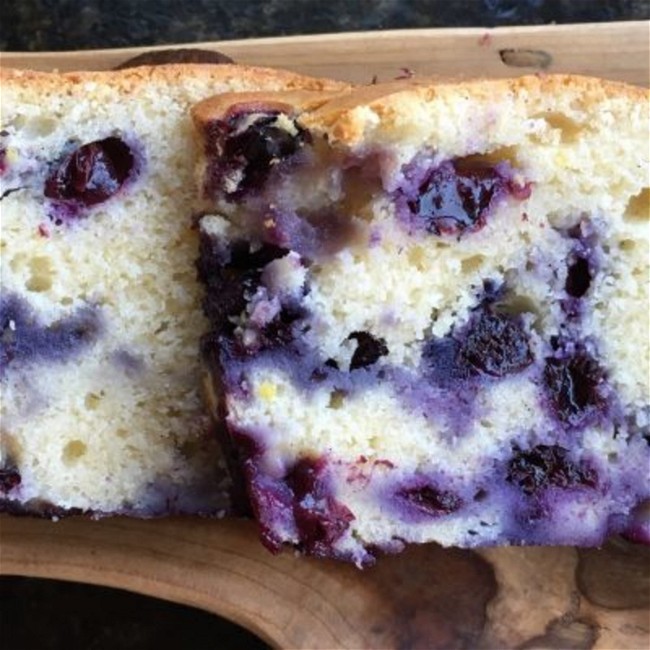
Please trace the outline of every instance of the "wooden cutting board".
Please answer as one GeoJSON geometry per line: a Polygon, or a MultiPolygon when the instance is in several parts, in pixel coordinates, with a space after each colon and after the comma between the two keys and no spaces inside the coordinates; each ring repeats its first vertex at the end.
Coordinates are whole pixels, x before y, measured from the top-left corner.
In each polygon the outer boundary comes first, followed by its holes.
{"type": "MultiPolygon", "coordinates": [[[[533,71],[580,73],[645,85],[650,83],[649,38],[649,23],[644,21],[629,22],[481,29],[471,28],[406,30],[198,43],[190,46],[219,50],[239,63],[283,68],[309,75],[330,77],[355,83],[368,83],[375,77],[381,81],[390,80],[407,69],[419,75],[507,77],[533,71]]],[[[47,53],[3,53],[0,58],[1,65],[42,70],[108,69],[142,52],[143,48],[47,53]]]]}
{"type": "Polygon", "coordinates": [[[409,548],[402,555],[382,557],[376,566],[364,571],[331,561],[295,557],[290,551],[274,557],[259,544],[254,523],[234,520],[177,519],[142,521],[114,518],[96,522],[75,517],[55,523],[44,520],[0,517],[1,573],[63,579],[122,588],[213,611],[246,627],[276,647],[297,649],[372,648],[428,649],[447,648],[488,649],[503,648],[648,649],[650,548],[613,540],[602,549],[580,550],[569,548],[507,548],[472,551],[442,548],[433,544],[409,548]]]}
{"type": "MultiPolygon", "coordinates": [[[[298,558],[289,552],[273,557],[258,542],[254,523],[232,520],[175,519],[142,521],[114,518],[98,521],[75,517],[57,523],[37,519],[0,517],[0,573],[72,580],[122,588],[206,609],[241,623],[277,648],[598,648],[603,649],[650,648],[650,549],[614,539],[602,549],[544,548],[508,548],[477,551],[444,549],[434,544],[410,548],[403,555],[381,558],[377,566],[365,571],[328,561],[298,558]]],[[[575,72],[649,86],[649,24],[645,22],[510,28],[395,31],[191,44],[195,47],[220,50],[241,63],[272,66],[359,83],[391,79],[407,69],[419,75],[504,77],[531,72],[575,72]]],[[[107,69],[143,51],[138,48],[58,53],[2,53],[2,65],[43,70],[107,69]]]]}

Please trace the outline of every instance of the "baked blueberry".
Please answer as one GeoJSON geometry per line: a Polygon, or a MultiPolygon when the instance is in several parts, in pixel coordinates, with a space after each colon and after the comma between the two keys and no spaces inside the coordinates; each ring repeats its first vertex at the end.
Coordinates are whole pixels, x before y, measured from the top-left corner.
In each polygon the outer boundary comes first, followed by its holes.
{"type": "Polygon", "coordinates": [[[375,337],[368,332],[361,331],[354,332],[347,338],[357,341],[357,346],[352,357],[350,364],[350,370],[369,366],[377,362],[379,358],[388,354],[388,349],[384,340],[375,337]]]}
{"type": "Polygon", "coordinates": [[[439,489],[436,485],[426,484],[424,485],[399,489],[395,496],[420,512],[433,517],[448,515],[458,510],[462,507],[463,503],[462,499],[457,495],[451,491],[439,489]]]}
{"type": "Polygon", "coordinates": [[[578,349],[573,355],[559,358],[552,357],[546,359],[543,374],[545,388],[554,412],[559,420],[566,425],[574,427],[583,425],[596,412],[603,409],[606,403],[604,392],[605,372],[595,359],[587,351],[578,349]]]}
{"type": "Polygon", "coordinates": [[[107,138],[84,144],[65,156],[51,171],[45,182],[44,195],[58,201],[79,203],[83,206],[92,206],[106,201],[119,191],[132,174],[134,167],[134,156],[129,146],[119,137],[112,136],[107,138]]]}
{"type": "Polygon", "coordinates": [[[565,289],[568,295],[575,298],[581,298],[586,294],[590,286],[592,278],[588,260],[584,257],[578,256],[568,267],[565,289]]]}
{"type": "Polygon", "coordinates": [[[472,367],[491,376],[500,377],[521,371],[531,364],[533,360],[527,333],[522,325],[520,317],[496,313],[486,308],[482,308],[470,322],[470,326],[461,344],[461,354],[472,367]]]}
{"type": "Polygon", "coordinates": [[[571,460],[568,450],[557,445],[539,445],[529,450],[516,452],[508,463],[507,474],[507,481],[517,486],[527,495],[532,495],[551,487],[566,489],[579,487],[594,488],[597,484],[598,480],[596,472],[585,463],[579,463],[571,460]]]}
{"type": "Polygon", "coordinates": [[[209,162],[207,173],[206,188],[210,196],[224,196],[233,201],[249,192],[257,192],[261,190],[273,168],[290,159],[309,141],[309,135],[288,116],[278,111],[258,112],[254,107],[249,110],[241,110],[223,119],[216,120],[206,126],[205,144],[209,162]]]}
{"type": "Polygon", "coordinates": [[[502,165],[494,165],[476,160],[460,158],[446,161],[433,168],[417,186],[409,184],[398,190],[397,197],[399,202],[405,201],[408,211],[410,224],[417,229],[422,229],[435,235],[462,235],[477,231],[484,227],[487,219],[501,198],[511,195],[520,200],[529,197],[530,188],[517,186],[506,174],[502,165]]]}

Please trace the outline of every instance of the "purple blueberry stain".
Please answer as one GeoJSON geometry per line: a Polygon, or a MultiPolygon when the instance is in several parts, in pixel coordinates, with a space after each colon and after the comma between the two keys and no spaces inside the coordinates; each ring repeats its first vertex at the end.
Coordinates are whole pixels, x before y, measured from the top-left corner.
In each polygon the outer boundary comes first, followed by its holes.
{"type": "Polygon", "coordinates": [[[268,243],[294,251],[307,260],[313,260],[325,257],[338,251],[354,238],[358,226],[336,207],[304,214],[299,214],[293,210],[281,209],[273,205],[268,205],[258,215],[258,224],[250,224],[255,230],[255,234],[268,243]]]}
{"type": "Polygon", "coordinates": [[[134,378],[141,375],[145,367],[145,360],[143,356],[125,349],[118,349],[110,355],[111,360],[127,377],[134,378]]]}
{"type": "Polygon", "coordinates": [[[506,480],[517,487],[527,496],[534,495],[549,488],[595,488],[598,483],[598,477],[596,471],[584,462],[577,462],[570,459],[568,450],[558,445],[539,445],[526,451],[518,450],[508,462],[506,480]]]}
{"type": "Polygon", "coordinates": [[[395,196],[399,208],[412,230],[421,230],[438,236],[445,235],[460,236],[477,231],[484,227],[488,217],[498,202],[508,194],[521,201],[530,195],[530,186],[518,186],[513,181],[508,167],[504,164],[492,165],[484,162],[461,158],[445,161],[430,170],[424,177],[417,173],[404,175],[412,180],[398,189],[395,196]]]}
{"type": "Polygon", "coordinates": [[[97,309],[90,307],[82,307],[48,325],[43,325],[35,312],[26,301],[14,294],[10,294],[0,297],[0,372],[4,372],[13,365],[42,360],[64,361],[93,343],[101,333],[101,318],[97,309]]]}
{"type": "Polygon", "coordinates": [[[2,129],[0,132],[0,176],[3,176],[6,172],[9,166],[9,163],[7,153],[7,140],[10,134],[6,129],[2,129]]]}
{"type": "Polygon", "coordinates": [[[266,348],[281,347],[290,344],[304,333],[308,327],[305,322],[307,311],[299,305],[293,304],[282,307],[276,316],[262,329],[260,338],[262,347],[266,348]]]}
{"type": "MultiPolygon", "coordinates": [[[[131,148],[120,137],[113,136],[81,145],[66,155],[51,171],[45,182],[44,195],[61,206],[72,207],[72,212],[63,216],[78,216],[79,208],[87,208],[104,202],[119,192],[134,171],[135,157],[131,148]]],[[[64,220],[60,215],[55,216],[55,220],[64,220]]]]}
{"type": "Polygon", "coordinates": [[[422,373],[425,378],[438,385],[445,386],[452,386],[475,375],[474,370],[462,353],[462,344],[449,335],[441,338],[432,338],[425,343],[422,353],[422,373]]]}

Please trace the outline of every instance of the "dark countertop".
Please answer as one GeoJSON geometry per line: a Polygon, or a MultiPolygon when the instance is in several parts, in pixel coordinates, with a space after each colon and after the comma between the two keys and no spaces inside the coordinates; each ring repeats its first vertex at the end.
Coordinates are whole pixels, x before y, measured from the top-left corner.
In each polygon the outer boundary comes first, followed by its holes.
{"type": "Polygon", "coordinates": [[[644,0],[193,0],[3,0],[0,10],[0,50],[9,51],[69,50],[150,45],[318,33],[406,28],[469,26],[488,27],[527,24],[567,23],[646,19],[650,17],[650,4],[644,0]]]}
{"type": "Polygon", "coordinates": [[[267,645],[243,628],[203,611],[119,590],[58,581],[3,576],[0,580],[0,646],[5,650],[204,650],[269,650],[267,645]]]}
{"type": "MultiPolygon", "coordinates": [[[[290,35],[405,28],[473,26],[482,27],[533,24],[642,20],[650,18],[650,3],[644,0],[195,0],[3,0],[0,9],[0,51],[38,51],[107,48],[290,35]]],[[[236,626],[205,613],[116,590],[40,580],[4,577],[0,582],[0,634],[5,650],[29,650],[33,649],[100,650],[207,648],[244,648],[251,650],[266,648],[265,644],[236,626]]]]}

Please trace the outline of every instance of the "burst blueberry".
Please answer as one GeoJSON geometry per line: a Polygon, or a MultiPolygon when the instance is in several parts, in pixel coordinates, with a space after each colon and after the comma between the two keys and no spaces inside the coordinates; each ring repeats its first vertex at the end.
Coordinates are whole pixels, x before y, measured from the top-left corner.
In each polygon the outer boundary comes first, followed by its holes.
{"type": "Polygon", "coordinates": [[[479,307],[465,326],[445,337],[432,339],[425,344],[423,351],[423,358],[426,376],[442,385],[465,379],[481,374],[499,377],[522,371],[533,362],[533,357],[528,337],[520,317],[494,312],[489,305],[485,304],[479,307]]]}
{"type": "Polygon", "coordinates": [[[350,510],[336,500],[332,494],[327,482],[326,462],[322,459],[303,458],[296,463],[286,478],[286,483],[294,494],[293,512],[302,548],[311,554],[325,556],[331,555],[332,546],[346,531],[354,517],[350,510]]]}
{"type": "Polygon", "coordinates": [[[259,284],[262,270],[270,262],[285,255],[288,250],[267,244],[253,250],[247,242],[240,241],[234,242],[226,250],[222,250],[216,241],[202,232],[200,243],[200,256],[197,266],[200,280],[208,286],[209,290],[203,304],[204,310],[215,330],[221,333],[232,333],[235,327],[233,319],[241,314],[250,298],[259,284]]]}
{"type": "Polygon", "coordinates": [[[208,181],[205,186],[209,194],[223,194],[232,200],[240,197],[247,192],[260,190],[266,181],[273,167],[295,155],[309,139],[308,134],[294,122],[289,130],[279,124],[280,111],[270,111],[258,114],[254,111],[243,110],[224,120],[218,120],[210,124],[206,130],[206,149],[209,156],[208,181]]]}
{"type": "Polygon", "coordinates": [[[415,197],[409,197],[407,205],[416,222],[422,224],[425,230],[436,235],[458,235],[479,230],[485,225],[487,216],[497,200],[508,191],[508,181],[494,166],[481,163],[466,162],[459,159],[455,161],[446,161],[431,171],[419,188],[415,197]]]}

